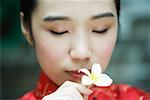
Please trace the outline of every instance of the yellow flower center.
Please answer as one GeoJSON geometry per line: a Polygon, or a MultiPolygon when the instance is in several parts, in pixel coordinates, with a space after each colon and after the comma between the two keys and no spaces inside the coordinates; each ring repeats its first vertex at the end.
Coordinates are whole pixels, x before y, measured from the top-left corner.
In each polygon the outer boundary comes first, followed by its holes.
{"type": "Polygon", "coordinates": [[[91,79],[95,81],[97,80],[97,78],[96,74],[91,74],[91,79]]]}

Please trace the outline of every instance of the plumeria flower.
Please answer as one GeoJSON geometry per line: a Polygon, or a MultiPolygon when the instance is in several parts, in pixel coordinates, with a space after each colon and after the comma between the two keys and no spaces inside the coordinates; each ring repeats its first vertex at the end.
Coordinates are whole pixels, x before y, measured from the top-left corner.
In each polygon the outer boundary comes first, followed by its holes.
{"type": "Polygon", "coordinates": [[[110,86],[112,84],[113,80],[106,74],[102,74],[102,70],[100,64],[96,63],[92,65],[91,73],[85,68],[79,69],[78,72],[79,74],[81,72],[85,74],[85,75],[82,76],[81,80],[81,84],[84,85],[89,85],[93,84],[97,86],[102,86],[103,87],[110,86]]]}

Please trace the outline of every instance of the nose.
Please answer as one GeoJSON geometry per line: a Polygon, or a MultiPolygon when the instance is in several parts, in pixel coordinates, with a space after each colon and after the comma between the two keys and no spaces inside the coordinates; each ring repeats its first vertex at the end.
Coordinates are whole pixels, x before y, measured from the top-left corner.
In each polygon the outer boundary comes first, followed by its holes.
{"type": "Polygon", "coordinates": [[[80,61],[87,60],[85,61],[89,60],[92,54],[92,52],[90,48],[90,45],[88,37],[87,37],[83,35],[76,37],[74,43],[73,41],[72,47],[70,51],[70,56],[72,60],[76,60],[80,61]]]}
{"type": "Polygon", "coordinates": [[[91,51],[86,50],[88,51],[84,50],[72,50],[71,49],[70,54],[71,59],[76,60],[89,60],[91,56],[91,51]]]}

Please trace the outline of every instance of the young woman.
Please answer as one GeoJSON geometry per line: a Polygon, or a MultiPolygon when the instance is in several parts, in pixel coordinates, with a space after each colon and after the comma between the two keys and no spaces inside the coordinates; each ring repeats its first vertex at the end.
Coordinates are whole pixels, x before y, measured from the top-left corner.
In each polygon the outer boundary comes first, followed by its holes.
{"type": "Polygon", "coordinates": [[[37,55],[38,61],[42,70],[36,89],[28,93],[21,97],[21,100],[38,100],[42,98],[47,95],[47,100],[81,100],[85,99],[94,100],[115,100],[119,99],[124,100],[143,100],[148,98],[148,94],[143,91],[130,86],[121,84],[117,85],[114,84],[109,87],[98,88],[96,89],[92,88],[88,88],[80,84],[82,79],[76,76],[78,75],[77,71],[83,67],[80,66],[86,66],[90,70],[93,63],[100,63],[104,72],[106,69],[112,54],[114,48],[116,43],[118,26],[118,22],[120,1],[118,0],[21,0],[21,9],[20,13],[21,21],[21,25],[23,34],[31,46],[32,45],[34,47],[37,55]]]}

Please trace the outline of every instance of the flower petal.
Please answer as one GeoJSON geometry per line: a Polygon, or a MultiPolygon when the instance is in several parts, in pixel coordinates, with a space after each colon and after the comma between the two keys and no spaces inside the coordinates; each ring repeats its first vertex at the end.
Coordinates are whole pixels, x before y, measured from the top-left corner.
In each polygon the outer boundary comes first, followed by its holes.
{"type": "Polygon", "coordinates": [[[106,74],[101,74],[99,78],[101,78],[99,80],[95,81],[94,82],[95,85],[98,86],[110,86],[112,84],[113,80],[106,74]]]}
{"type": "Polygon", "coordinates": [[[93,75],[93,74],[97,76],[101,76],[99,75],[103,72],[102,71],[100,64],[96,63],[95,62],[92,66],[92,68],[91,72],[92,70],[91,74],[93,75]]]}
{"type": "Polygon", "coordinates": [[[81,84],[84,85],[89,85],[93,84],[93,82],[88,76],[84,75],[83,77],[82,75],[81,84]]]}
{"type": "Polygon", "coordinates": [[[85,68],[81,68],[83,69],[80,69],[79,68],[78,73],[82,72],[90,77],[91,77],[91,73],[85,68]]]}

